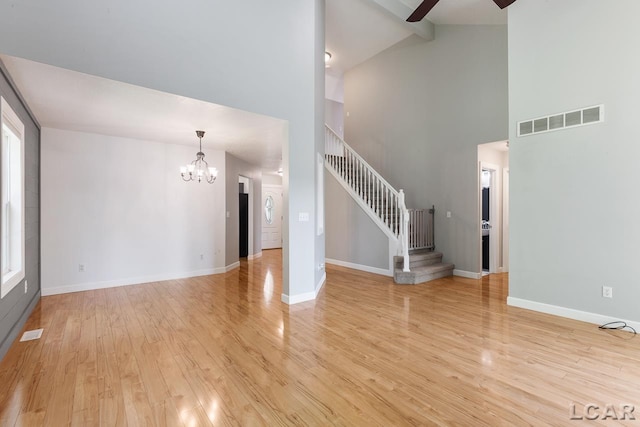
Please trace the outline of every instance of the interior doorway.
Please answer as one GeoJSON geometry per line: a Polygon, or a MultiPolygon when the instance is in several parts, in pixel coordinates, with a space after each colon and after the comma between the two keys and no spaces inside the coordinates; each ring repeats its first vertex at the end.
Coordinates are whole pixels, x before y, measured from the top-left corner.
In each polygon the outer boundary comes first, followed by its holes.
{"type": "Polygon", "coordinates": [[[253,218],[252,193],[252,179],[243,176],[239,176],[238,205],[238,225],[238,244],[239,252],[238,254],[240,258],[246,258],[253,253],[253,221],[249,220],[253,218]]]}
{"type": "Polygon", "coordinates": [[[491,164],[485,162],[481,162],[481,222],[482,260],[481,267],[483,275],[498,272],[499,268],[499,229],[500,223],[498,207],[500,201],[497,176],[499,166],[491,164]]]}
{"type": "Polygon", "coordinates": [[[263,185],[262,190],[262,207],[263,211],[262,218],[262,249],[269,249],[282,248],[282,216],[283,190],[281,185],[263,185]]]}
{"type": "Polygon", "coordinates": [[[504,141],[479,145],[478,150],[478,215],[479,235],[478,239],[479,257],[479,272],[483,275],[508,271],[508,178],[509,162],[508,143],[504,141]]]}

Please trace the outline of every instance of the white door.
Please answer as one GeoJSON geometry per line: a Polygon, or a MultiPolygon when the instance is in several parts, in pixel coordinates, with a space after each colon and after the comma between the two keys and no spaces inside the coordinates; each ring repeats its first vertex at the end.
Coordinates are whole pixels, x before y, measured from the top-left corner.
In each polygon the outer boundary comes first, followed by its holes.
{"type": "Polygon", "coordinates": [[[275,185],[263,185],[262,190],[262,249],[282,248],[282,187],[275,185]]]}

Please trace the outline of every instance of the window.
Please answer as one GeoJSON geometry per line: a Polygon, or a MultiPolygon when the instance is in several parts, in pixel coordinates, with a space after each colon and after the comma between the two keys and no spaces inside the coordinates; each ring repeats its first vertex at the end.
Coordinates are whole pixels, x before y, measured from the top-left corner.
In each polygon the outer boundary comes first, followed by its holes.
{"type": "Polygon", "coordinates": [[[273,219],[274,201],[271,195],[270,195],[266,198],[265,205],[265,217],[266,223],[270,225],[273,223],[273,219]]]}
{"type": "Polygon", "coordinates": [[[0,221],[1,227],[0,251],[1,279],[1,288],[0,297],[2,298],[25,278],[25,246],[24,167],[24,126],[15,113],[4,99],[0,97],[1,137],[1,175],[0,179],[1,191],[0,221]]]}

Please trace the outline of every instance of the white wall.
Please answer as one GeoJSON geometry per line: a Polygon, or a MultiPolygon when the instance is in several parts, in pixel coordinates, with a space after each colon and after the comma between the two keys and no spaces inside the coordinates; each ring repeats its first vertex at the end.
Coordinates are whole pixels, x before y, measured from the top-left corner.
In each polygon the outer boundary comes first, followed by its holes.
{"type": "Polygon", "coordinates": [[[262,176],[262,184],[265,185],[282,185],[282,177],[278,175],[268,174],[263,171],[262,176]]]}
{"type": "Polygon", "coordinates": [[[336,102],[340,103],[344,103],[344,79],[342,75],[335,75],[330,72],[325,72],[325,95],[326,99],[336,102]]]}
{"type": "Polygon", "coordinates": [[[509,7],[509,91],[511,188],[510,303],[528,302],[530,307],[543,310],[560,306],[559,313],[579,316],[588,313],[602,316],[582,317],[586,320],[624,319],[640,321],[640,296],[638,250],[640,239],[640,200],[638,189],[640,181],[640,128],[638,124],[638,100],[640,96],[640,57],[638,53],[640,3],[636,0],[550,0],[546,1],[520,1],[509,7]],[[516,138],[517,121],[604,103],[607,121],[600,124],[516,138]],[[613,287],[613,299],[602,298],[602,285],[613,287]]]}
{"type": "Polygon", "coordinates": [[[62,0],[55,2],[17,2],[0,4],[0,52],[69,69],[288,120],[288,144],[283,148],[285,200],[283,298],[290,302],[303,300],[313,296],[322,273],[317,267],[324,259],[324,235],[316,235],[316,153],[323,154],[324,140],[324,0],[284,0],[269,3],[259,0],[204,2],[198,0],[168,1],[143,1],[115,0],[107,4],[75,0],[62,0]],[[299,212],[310,213],[310,222],[297,222],[299,212]]]}
{"type": "Polygon", "coordinates": [[[42,291],[43,295],[78,290],[223,272],[225,265],[225,163],[224,152],[206,151],[209,162],[220,170],[215,184],[183,182],[179,174],[179,167],[193,160],[195,154],[192,146],[175,145],[53,129],[43,127],[41,152],[42,254],[42,291]],[[79,272],[79,264],[84,264],[85,272],[79,272]]]}
{"type": "Polygon", "coordinates": [[[396,188],[405,190],[408,208],[428,208],[435,204],[435,249],[444,253],[444,259],[455,264],[457,269],[470,272],[480,272],[478,243],[479,227],[477,212],[477,144],[507,139],[508,128],[507,85],[507,35],[505,26],[467,26],[446,25],[437,27],[435,40],[428,42],[413,36],[347,72],[345,78],[345,140],[396,188]],[[446,211],[452,211],[452,218],[446,218],[446,211]]]}

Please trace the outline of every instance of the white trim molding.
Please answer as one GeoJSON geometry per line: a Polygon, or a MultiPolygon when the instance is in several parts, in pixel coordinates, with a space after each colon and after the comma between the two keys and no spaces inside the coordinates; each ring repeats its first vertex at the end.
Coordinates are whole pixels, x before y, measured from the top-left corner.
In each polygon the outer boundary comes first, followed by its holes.
{"type": "Polygon", "coordinates": [[[42,296],[46,296],[85,291],[109,288],[142,284],[195,277],[211,275],[222,274],[230,270],[239,267],[239,262],[238,265],[233,264],[230,266],[219,268],[198,270],[189,272],[131,278],[119,279],[107,281],[81,283],[70,285],[51,287],[42,287],[41,292],[42,296]]]}
{"type": "Polygon", "coordinates": [[[210,269],[205,269],[188,272],[132,278],[98,282],[92,282],[47,288],[48,287],[42,287],[42,296],[46,296],[69,293],[125,286],[172,280],[183,279],[202,276],[223,274],[239,267],[240,263],[236,262],[228,266],[210,269]]]}
{"type": "Polygon", "coordinates": [[[262,257],[262,251],[259,252],[255,254],[249,254],[247,258],[249,260],[254,260],[259,258],[262,257]]]}
{"type": "Polygon", "coordinates": [[[595,313],[586,312],[569,308],[563,307],[512,297],[507,297],[507,305],[539,312],[567,318],[594,324],[599,325],[615,321],[623,321],[635,329],[640,331],[640,322],[614,318],[610,316],[607,316],[595,313]]]}
{"type": "Polygon", "coordinates": [[[319,281],[316,285],[314,291],[296,295],[281,294],[281,301],[288,305],[292,305],[296,304],[315,300],[326,281],[326,271],[322,276],[319,281]]]}
{"type": "Polygon", "coordinates": [[[478,273],[454,269],[453,271],[453,275],[456,276],[465,278],[476,279],[481,279],[482,277],[482,273],[478,273]]]}
{"type": "Polygon", "coordinates": [[[376,274],[383,275],[389,277],[393,277],[393,271],[391,270],[363,265],[334,259],[326,258],[325,262],[328,264],[336,265],[357,270],[363,271],[376,274]]]}
{"type": "Polygon", "coordinates": [[[295,295],[290,296],[283,293],[281,297],[282,302],[289,305],[292,305],[304,302],[315,300],[316,295],[315,291],[306,293],[295,295]]]}
{"type": "Polygon", "coordinates": [[[240,262],[238,261],[235,262],[221,269],[220,268],[216,269],[214,269],[214,273],[210,273],[213,274],[218,274],[225,273],[240,267],[240,262]]]}
{"type": "Polygon", "coordinates": [[[315,290],[315,294],[314,298],[316,298],[319,293],[321,289],[324,285],[326,281],[326,272],[323,272],[322,276],[319,281],[316,285],[315,290]]]}

